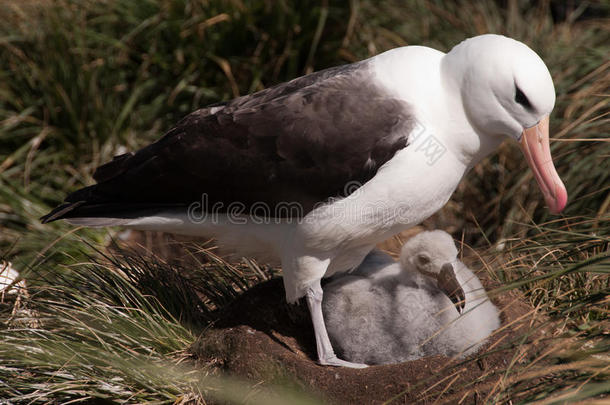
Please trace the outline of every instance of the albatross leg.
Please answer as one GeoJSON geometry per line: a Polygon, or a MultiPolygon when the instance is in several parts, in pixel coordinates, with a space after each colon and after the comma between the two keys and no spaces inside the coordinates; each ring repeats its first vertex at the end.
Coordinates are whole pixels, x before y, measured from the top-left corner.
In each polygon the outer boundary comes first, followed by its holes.
{"type": "Polygon", "coordinates": [[[306,298],[312,321],[315,335],[319,364],[324,365],[339,366],[353,368],[366,368],[367,364],[354,363],[340,359],[336,356],[330,342],[324,321],[321,304],[323,296],[323,291],[319,280],[314,285],[309,288],[306,293],[306,298]]]}

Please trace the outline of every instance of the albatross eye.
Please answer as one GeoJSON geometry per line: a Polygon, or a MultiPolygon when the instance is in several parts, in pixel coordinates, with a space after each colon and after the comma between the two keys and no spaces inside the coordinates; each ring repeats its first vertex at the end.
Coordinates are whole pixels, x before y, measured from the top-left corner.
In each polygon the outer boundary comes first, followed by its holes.
{"type": "Polygon", "coordinates": [[[520,88],[515,84],[515,90],[516,88],[515,97],[515,102],[522,105],[524,108],[528,109],[528,110],[532,108],[532,106],[530,102],[526,96],[520,88]]]}

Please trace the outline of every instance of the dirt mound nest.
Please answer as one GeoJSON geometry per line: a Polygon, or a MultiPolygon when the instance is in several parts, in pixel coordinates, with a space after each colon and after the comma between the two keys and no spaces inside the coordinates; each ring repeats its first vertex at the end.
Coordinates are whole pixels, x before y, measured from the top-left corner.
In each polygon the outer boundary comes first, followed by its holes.
{"type": "MultiPolygon", "coordinates": [[[[491,298],[501,311],[502,327],[494,333],[489,342],[477,355],[465,360],[452,359],[440,356],[431,357],[395,365],[375,366],[360,370],[321,366],[316,363],[315,342],[306,304],[286,305],[281,279],[274,279],[253,287],[218,314],[218,320],[189,350],[200,361],[213,365],[217,370],[266,384],[286,383],[319,395],[330,403],[345,404],[365,404],[380,403],[393,399],[398,403],[479,403],[491,398],[496,393],[498,382],[506,373],[507,367],[517,359],[523,361],[534,356],[541,345],[530,343],[543,336],[543,332],[532,333],[536,313],[517,292],[512,291],[491,298]]],[[[488,290],[494,286],[480,274],[483,283],[488,290]]]]}

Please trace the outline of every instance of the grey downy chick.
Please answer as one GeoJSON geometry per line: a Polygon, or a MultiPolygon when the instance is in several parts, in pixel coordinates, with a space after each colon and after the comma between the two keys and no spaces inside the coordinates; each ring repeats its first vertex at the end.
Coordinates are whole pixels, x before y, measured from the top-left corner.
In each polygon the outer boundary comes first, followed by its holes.
{"type": "Polygon", "coordinates": [[[458,252],[450,235],[439,230],[420,233],[406,242],[402,249],[399,263],[378,250],[370,253],[359,267],[349,274],[334,279],[324,287],[323,311],[328,332],[332,343],[347,361],[369,364],[389,364],[418,359],[426,356],[439,355],[464,357],[477,351],[493,331],[499,327],[500,321],[497,308],[490,302],[478,278],[457,257],[458,252]]]}

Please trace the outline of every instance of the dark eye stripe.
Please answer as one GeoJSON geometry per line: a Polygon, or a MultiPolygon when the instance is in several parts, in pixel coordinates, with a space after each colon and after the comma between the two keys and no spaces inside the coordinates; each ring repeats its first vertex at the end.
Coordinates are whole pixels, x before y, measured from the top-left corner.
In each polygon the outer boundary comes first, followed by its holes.
{"type": "Polygon", "coordinates": [[[532,106],[528,99],[518,86],[515,84],[516,93],[515,94],[515,101],[523,106],[527,109],[532,109],[532,106]]]}

